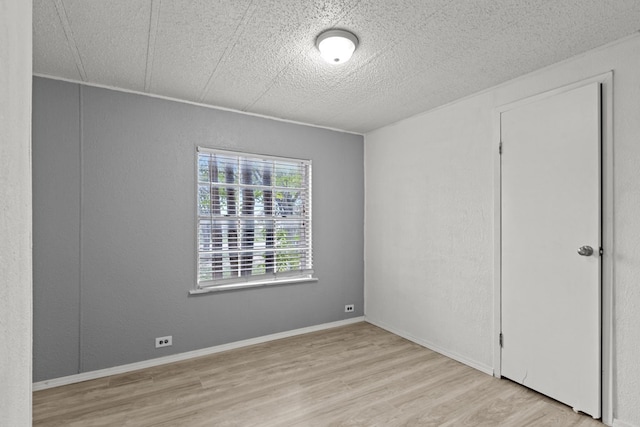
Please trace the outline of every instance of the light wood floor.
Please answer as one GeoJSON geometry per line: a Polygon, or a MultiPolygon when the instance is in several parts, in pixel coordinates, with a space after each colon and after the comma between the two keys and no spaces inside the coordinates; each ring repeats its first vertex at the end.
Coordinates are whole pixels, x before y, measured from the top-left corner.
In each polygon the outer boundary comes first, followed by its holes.
{"type": "Polygon", "coordinates": [[[508,381],[496,379],[366,323],[359,323],[134,372],[36,392],[33,396],[33,424],[37,426],[393,426],[604,426],[587,416],[575,414],[570,408],[508,381]]]}

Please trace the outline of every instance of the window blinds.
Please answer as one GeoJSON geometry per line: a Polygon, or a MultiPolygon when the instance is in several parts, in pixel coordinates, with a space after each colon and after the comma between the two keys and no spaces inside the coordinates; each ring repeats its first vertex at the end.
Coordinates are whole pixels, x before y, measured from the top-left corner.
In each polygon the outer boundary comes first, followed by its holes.
{"type": "Polygon", "coordinates": [[[229,152],[198,147],[197,193],[198,287],[203,288],[232,284],[291,280],[295,278],[312,277],[311,214],[311,161],[229,152]]]}

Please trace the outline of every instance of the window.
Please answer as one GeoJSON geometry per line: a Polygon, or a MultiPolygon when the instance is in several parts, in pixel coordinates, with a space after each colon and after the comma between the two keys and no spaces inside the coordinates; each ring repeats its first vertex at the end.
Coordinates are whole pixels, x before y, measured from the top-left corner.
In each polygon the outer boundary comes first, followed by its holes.
{"type": "Polygon", "coordinates": [[[197,243],[198,249],[197,288],[196,292],[238,288],[243,287],[312,280],[311,209],[311,161],[299,160],[215,150],[198,147],[197,184],[197,243]]]}

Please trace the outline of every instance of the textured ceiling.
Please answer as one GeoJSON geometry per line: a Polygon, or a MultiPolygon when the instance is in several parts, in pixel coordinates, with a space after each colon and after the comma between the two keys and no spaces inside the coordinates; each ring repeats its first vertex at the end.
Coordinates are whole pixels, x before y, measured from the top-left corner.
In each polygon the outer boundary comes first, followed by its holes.
{"type": "Polygon", "coordinates": [[[34,73],[54,77],[148,93],[328,127],[363,133],[430,109],[639,31],[640,27],[640,0],[217,0],[34,0],[34,73]],[[337,66],[323,63],[314,45],[317,34],[328,28],[345,28],[359,36],[360,44],[350,62],[337,66]]]}

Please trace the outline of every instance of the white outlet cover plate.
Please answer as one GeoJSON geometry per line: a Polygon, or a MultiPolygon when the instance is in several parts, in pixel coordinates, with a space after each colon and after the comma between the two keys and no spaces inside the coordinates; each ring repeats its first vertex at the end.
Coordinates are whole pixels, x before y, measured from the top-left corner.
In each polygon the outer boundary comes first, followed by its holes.
{"type": "Polygon", "coordinates": [[[172,345],[172,336],[167,336],[163,337],[159,337],[155,339],[155,347],[158,348],[167,347],[172,345]]]}

